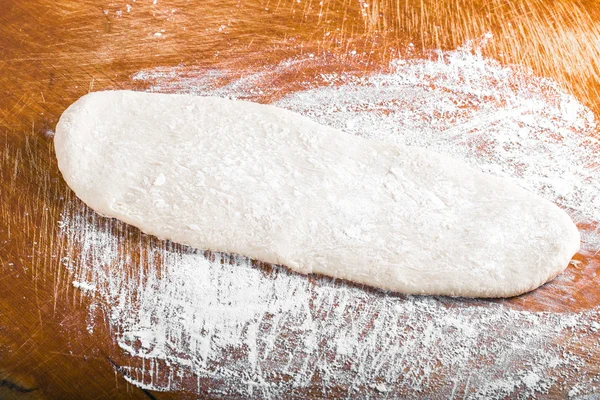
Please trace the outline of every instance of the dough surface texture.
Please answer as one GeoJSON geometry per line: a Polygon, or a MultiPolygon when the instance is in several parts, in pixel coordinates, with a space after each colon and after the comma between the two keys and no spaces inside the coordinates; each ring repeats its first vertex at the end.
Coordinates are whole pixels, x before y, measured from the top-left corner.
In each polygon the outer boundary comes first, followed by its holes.
{"type": "Polygon", "coordinates": [[[314,122],[296,113],[268,105],[212,97],[120,91],[107,91],[87,94],[65,110],[56,128],[55,145],[58,164],[65,180],[81,200],[102,215],[120,219],[151,235],[203,249],[240,254],[257,260],[282,265],[303,274],[318,273],[403,293],[480,297],[507,297],[533,290],[562,272],[579,248],[579,232],[567,214],[552,203],[521,188],[508,179],[485,174],[451,158],[420,148],[386,144],[354,136],[314,122]]]}

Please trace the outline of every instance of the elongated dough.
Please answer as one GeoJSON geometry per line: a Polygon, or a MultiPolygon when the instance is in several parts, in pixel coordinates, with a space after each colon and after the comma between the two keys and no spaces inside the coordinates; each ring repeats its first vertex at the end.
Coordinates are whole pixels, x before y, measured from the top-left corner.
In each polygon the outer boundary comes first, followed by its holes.
{"type": "Polygon", "coordinates": [[[488,175],[448,157],[424,149],[387,144],[352,136],[314,122],[298,114],[272,106],[218,98],[119,91],[89,93],[67,108],[57,125],[55,143],[58,165],[67,183],[83,201],[99,213],[125,221],[150,234],[203,249],[242,254],[255,259],[286,266],[303,274],[319,273],[404,293],[483,297],[510,297],[536,288],[562,272],[579,246],[579,233],[568,215],[550,202],[515,185],[509,180],[488,175]]]}

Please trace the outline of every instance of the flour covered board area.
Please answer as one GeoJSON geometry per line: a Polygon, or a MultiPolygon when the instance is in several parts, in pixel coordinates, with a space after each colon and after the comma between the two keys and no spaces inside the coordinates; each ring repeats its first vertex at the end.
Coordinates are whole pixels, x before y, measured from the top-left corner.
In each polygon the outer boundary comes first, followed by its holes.
{"type": "Polygon", "coordinates": [[[208,376],[211,390],[248,395],[276,395],[313,386],[367,390],[379,395],[410,394],[433,388],[447,397],[453,390],[485,398],[562,390],[576,394],[594,381],[582,377],[581,387],[560,388],[561,380],[574,378],[586,360],[564,354],[564,347],[595,333],[596,309],[573,314],[521,311],[500,304],[394,294],[399,293],[483,297],[514,296],[537,288],[564,270],[582,242],[582,253],[597,247],[595,232],[579,232],[573,222],[597,222],[588,170],[581,161],[594,146],[583,146],[595,128],[592,114],[550,82],[501,66],[465,51],[441,54],[438,60],[393,62],[388,72],[370,76],[331,74],[279,98],[273,107],[223,98],[264,102],[272,76],[312,66],[320,60],[293,60],[221,85],[228,71],[198,71],[182,67],[142,71],[131,79],[148,83],[151,92],[184,93],[178,96],[124,91],[92,93],[73,105],[62,117],[55,136],[59,168],[75,193],[99,214],[117,218],[159,238],[217,252],[206,253],[166,242],[146,242],[135,273],[118,236],[132,228],[71,203],[64,212],[61,229],[74,251],[63,260],[77,287],[94,298],[90,314],[90,332],[99,313],[107,314],[118,345],[129,355],[128,379],[144,387],[160,390],[202,390],[208,376]],[[563,330],[569,330],[574,342],[553,346],[563,330]],[[473,142],[489,140],[485,153],[474,151],[473,142]],[[521,356],[532,361],[527,368],[514,365],[521,356]],[[487,366],[473,376],[471,368],[482,361],[487,366]],[[426,119],[419,116],[441,114],[453,118],[426,119]],[[549,154],[568,155],[555,163],[549,154]],[[388,290],[379,292],[350,282],[388,290]],[[287,267],[260,266],[255,261],[287,267]],[[504,326],[501,336],[493,327],[504,326]]]}

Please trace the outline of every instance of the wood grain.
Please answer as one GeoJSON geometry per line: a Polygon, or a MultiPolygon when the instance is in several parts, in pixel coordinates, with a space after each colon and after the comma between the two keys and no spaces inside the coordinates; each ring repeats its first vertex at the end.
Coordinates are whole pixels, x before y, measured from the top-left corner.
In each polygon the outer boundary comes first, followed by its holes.
{"type": "MultiPolygon", "coordinates": [[[[126,1],[99,1],[1,0],[0,11],[0,398],[142,398],[197,397],[189,393],[150,393],[127,383],[118,371],[123,354],[111,339],[107,323],[98,323],[92,335],[86,330],[87,299],[71,285],[60,262],[65,246],[58,233],[59,216],[66,202],[77,201],[60,177],[53,152],[52,132],[61,113],[69,104],[88,91],[119,88],[144,89],[143,84],[130,79],[131,74],[148,67],[186,65],[223,68],[243,72],[305,53],[325,54],[336,59],[337,70],[376,71],[399,53],[416,57],[430,48],[453,48],[490,31],[500,38],[484,51],[503,62],[521,64],[558,81],[596,112],[600,112],[600,8],[595,1],[560,1],[549,3],[538,1],[423,1],[375,0],[366,8],[357,0],[320,1],[257,0],[241,1],[137,1],[128,13],[126,1]],[[356,50],[359,57],[349,57],[349,50],[356,50]],[[407,49],[407,43],[416,43],[416,50],[407,49]],[[154,34],[165,30],[160,39],[154,34]]],[[[535,298],[526,296],[500,301],[511,307],[530,310],[579,311],[600,305],[597,271],[600,263],[599,255],[579,254],[580,267],[567,270],[568,279],[547,285],[535,298]],[[568,295],[573,302],[560,301],[568,295]]],[[[282,78],[280,96],[294,89],[294,80],[315,71],[305,70],[282,78]]],[[[600,353],[590,342],[590,355],[600,366],[600,353]]],[[[320,397],[318,386],[303,394],[320,397]]]]}

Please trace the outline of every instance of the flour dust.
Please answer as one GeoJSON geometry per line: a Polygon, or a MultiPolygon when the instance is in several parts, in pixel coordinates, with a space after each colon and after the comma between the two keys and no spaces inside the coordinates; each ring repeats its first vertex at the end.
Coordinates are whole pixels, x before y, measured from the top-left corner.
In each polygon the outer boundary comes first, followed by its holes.
{"type": "MultiPolygon", "coordinates": [[[[90,331],[99,315],[108,317],[112,335],[129,360],[122,370],[133,384],[153,390],[187,390],[219,396],[268,397],[315,394],[332,397],[407,397],[522,398],[549,393],[575,397],[598,392],[600,384],[592,362],[599,354],[600,307],[572,313],[523,311],[501,303],[430,297],[403,296],[370,289],[327,278],[307,278],[278,267],[262,268],[244,257],[205,253],[164,242],[140,243],[140,249],[124,248],[117,231],[130,229],[123,224],[97,216],[77,203],[69,205],[62,214],[61,231],[68,243],[68,255],[63,259],[75,286],[91,297],[90,331]]],[[[512,177],[518,184],[564,207],[581,227],[597,226],[600,216],[600,172],[596,161],[600,148],[593,114],[550,80],[539,78],[519,69],[502,66],[467,48],[451,52],[438,52],[432,59],[397,60],[384,72],[366,76],[356,73],[327,73],[301,83],[274,103],[350,133],[378,140],[420,146],[451,155],[492,174],[512,177]]],[[[319,62],[314,58],[287,61],[274,68],[223,82],[229,71],[199,71],[183,67],[142,70],[131,79],[148,83],[152,91],[191,93],[254,100],[269,98],[275,93],[272,83],[278,77],[319,62]]],[[[600,248],[597,230],[582,227],[583,256],[589,257],[600,248]]]]}

